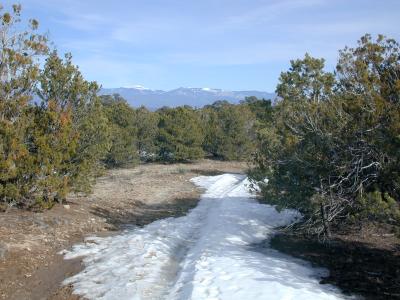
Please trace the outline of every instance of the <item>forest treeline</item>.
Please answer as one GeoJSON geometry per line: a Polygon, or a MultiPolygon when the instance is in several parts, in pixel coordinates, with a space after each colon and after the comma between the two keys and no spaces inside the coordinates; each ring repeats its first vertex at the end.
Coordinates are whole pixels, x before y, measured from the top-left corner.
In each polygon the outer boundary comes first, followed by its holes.
{"type": "Polygon", "coordinates": [[[103,161],[106,167],[120,167],[141,162],[159,161],[168,163],[175,162],[188,162],[205,157],[223,160],[247,160],[255,148],[255,133],[254,128],[256,121],[254,110],[257,105],[271,106],[271,100],[260,100],[250,96],[240,104],[236,105],[223,101],[219,101],[201,108],[194,108],[190,106],[170,107],[164,107],[154,111],[150,111],[143,106],[135,109],[128,104],[126,100],[117,94],[112,95],[101,95],[99,99],[107,119],[108,129],[111,133],[110,138],[110,146],[103,161]]]}
{"type": "Polygon", "coordinates": [[[276,92],[279,98],[273,103],[269,100],[250,97],[235,105],[222,100],[201,108],[186,106],[149,111],[145,107],[133,108],[118,94],[98,96],[99,88],[98,83],[86,81],[68,53],[62,57],[50,47],[46,36],[38,33],[38,21],[30,20],[26,31],[21,30],[20,5],[14,5],[11,12],[1,11],[0,92],[0,205],[30,208],[45,208],[63,200],[70,191],[89,192],[96,177],[106,168],[120,167],[148,161],[185,162],[205,157],[224,160],[248,160],[252,168],[249,173],[252,180],[258,183],[264,200],[280,209],[291,208],[299,210],[305,216],[298,228],[313,234],[329,236],[331,230],[367,220],[381,222],[398,228],[400,220],[400,56],[399,43],[379,35],[375,41],[370,35],[363,36],[355,48],[345,48],[340,52],[336,69],[332,72],[325,71],[324,60],[306,54],[304,58],[291,61],[290,70],[281,73],[276,92]]]}

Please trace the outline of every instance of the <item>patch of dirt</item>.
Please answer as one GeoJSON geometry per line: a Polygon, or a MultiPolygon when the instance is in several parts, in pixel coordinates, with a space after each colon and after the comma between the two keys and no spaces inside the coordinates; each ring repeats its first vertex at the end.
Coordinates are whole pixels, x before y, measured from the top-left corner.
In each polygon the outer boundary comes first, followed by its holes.
{"type": "Polygon", "coordinates": [[[338,286],[344,293],[351,294],[360,295],[366,299],[400,299],[400,243],[399,239],[383,230],[381,226],[376,226],[370,224],[361,228],[350,230],[344,234],[336,234],[330,243],[323,243],[313,238],[285,233],[279,233],[271,239],[270,243],[273,248],[292,256],[304,259],[309,261],[315,265],[327,268],[330,272],[329,276],[320,280],[323,284],[328,283],[338,286]]]}
{"type": "Polygon", "coordinates": [[[98,178],[93,194],[88,196],[80,195],[70,195],[65,205],[56,205],[50,210],[38,213],[13,209],[0,214],[0,299],[14,300],[29,299],[76,300],[81,298],[72,294],[72,286],[60,286],[64,279],[80,271],[82,267],[80,260],[66,260],[58,253],[76,243],[82,242],[85,237],[91,235],[109,235],[127,225],[135,225],[142,226],[161,218],[181,216],[196,205],[202,190],[193,185],[188,179],[201,175],[214,175],[228,172],[243,173],[247,167],[245,163],[204,160],[191,164],[147,164],[128,169],[110,170],[105,176],[98,178]]]}

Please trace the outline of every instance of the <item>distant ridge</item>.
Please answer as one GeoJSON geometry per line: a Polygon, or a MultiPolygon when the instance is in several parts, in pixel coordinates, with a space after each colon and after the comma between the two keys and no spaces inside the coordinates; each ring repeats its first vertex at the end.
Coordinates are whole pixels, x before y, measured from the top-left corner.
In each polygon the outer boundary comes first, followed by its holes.
{"type": "Polygon", "coordinates": [[[274,100],[276,96],[274,93],[259,91],[232,91],[210,88],[185,88],[183,87],[168,91],[147,89],[141,86],[137,86],[133,87],[109,88],[102,88],[99,95],[105,95],[118,93],[127,100],[130,105],[136,107],[143,105],[150,109],[157,109],[164,106],[174,107],[184,105],[190,105],[194,107],[201,107],[219,100],[226,100],[232,103],[238,103],[246,97],[251,96],[256,96],[254,97],[274,100]]]}

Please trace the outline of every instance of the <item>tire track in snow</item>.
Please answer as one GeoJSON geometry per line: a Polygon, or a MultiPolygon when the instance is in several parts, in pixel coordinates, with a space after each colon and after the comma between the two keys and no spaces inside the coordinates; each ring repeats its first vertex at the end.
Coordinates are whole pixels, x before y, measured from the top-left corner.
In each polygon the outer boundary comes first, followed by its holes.
{"type": "MultiPolygon", "coordinates": [[[[192,179],[192,182],[206,189],[206,193],[201,196],[201,203],[208,202],[208,209],[201,223],[202,227],[209,225],[215,217],[214,214],[218,209],[221,204],[221,202],[215,200],[222,198],[233,190],[237,188],[238,183],[244,180],[246,176],[240,175],[233,175],[230,177],[224,178],[225,180],[224,184],[211,177],[207,180],[206,177],[199,177],[192,179]],[[214,184],[218,182],[220,184],[214,184]]],[[[182,261],[173,285],[171,285],[171,290],[164,295],[166,299],[190,299],[195,274],[197,268],[202,268],[204,271],[208,266],[203,257],[189,252],[188,248],[182,261]]],[[[202,243],[201,228],[199,226],[192,248],[202,243]]],[[[215,287],[211,292],[207,288],[205,291],[208,296],[219,294],[218,291],[215,287]]],[[[199,284],[204,285],[210,282],[210,279],[206,281],[203,281],[199,284]]],[[[211,279],[212,274],[208,274],[211,279]]]]}

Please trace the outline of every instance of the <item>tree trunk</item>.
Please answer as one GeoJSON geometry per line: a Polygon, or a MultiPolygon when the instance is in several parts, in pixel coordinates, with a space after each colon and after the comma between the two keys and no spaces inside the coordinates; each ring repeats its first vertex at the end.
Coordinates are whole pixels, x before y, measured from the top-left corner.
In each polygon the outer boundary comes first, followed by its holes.
{"type": "Polygon", "coordinates": [[[329,240],[331,237],[331,233],[330,229],[329,222],[327,221],[325,208],[323,204],[321,203],[320,207],[321,211],[321,215],[323,223],[324,231],[325,234],[328,238],[329,240]]]}

